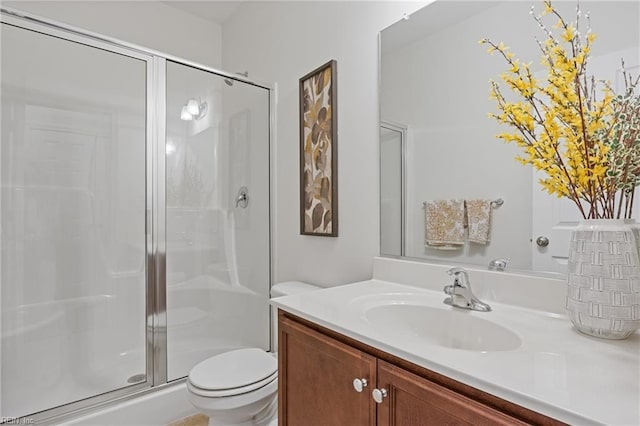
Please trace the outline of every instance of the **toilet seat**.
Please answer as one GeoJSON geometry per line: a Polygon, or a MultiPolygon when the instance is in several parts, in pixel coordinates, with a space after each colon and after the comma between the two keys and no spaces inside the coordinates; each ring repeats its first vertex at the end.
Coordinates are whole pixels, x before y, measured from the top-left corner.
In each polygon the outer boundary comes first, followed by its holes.
{"type": "MultiPolygon", "coordinates": [[[[235,415],[247,416],[247,421],[277,397],[278,381],[276,378],[263,387],[253,391],[238,395],[223,397],[210,397],[197,394],[189,381],[187,384],[189,399],[193,405],[200,409],[205,411],[210,417],[213,415],[218,418],[225,417],[232,414],[235,415]]],[[[222,424],[236,424],[229,421],[218,421],[222,424]]]]}
{"type": "Polygon", "coordinates": [[[196,394],[207,397],[225,397],[238,395],[254,391],[266,386],[277,379],[277,362],[275,357],[261,349],[255,348],[244,348],[216,355],[201,362],[192,369],[188,377],[188,384],[191,391],[196,394]]]}
{"type": "Polygon", "coordinates": [[[188,380],[187,384],[190,391],[198,396],[217,398],[235,396],[240,395],[258,390],[277,380],[278,375],[275,371],[272,375],[264,379],[249,385],[230,389],[216,390],[204,389],[196,386],[188,380]]]}

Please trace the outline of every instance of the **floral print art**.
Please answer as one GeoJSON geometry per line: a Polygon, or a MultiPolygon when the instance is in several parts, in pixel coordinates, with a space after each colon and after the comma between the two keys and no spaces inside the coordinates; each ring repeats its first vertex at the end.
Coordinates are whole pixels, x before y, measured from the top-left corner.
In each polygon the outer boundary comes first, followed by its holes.
{"type": "Polygon", "coordinates": [[[335,184],[332,166],[332,157],[334,153],[333,127],[334,123],[333,116],[334,112],[332,100],[332,68],[328,66],[301,82],[302,133],[301,131],[303,154],[302,179],[303,191],[303,224],[302,229],[304,233],[332,235],[334,230],[334,209],[332,185],[335,184]]]}

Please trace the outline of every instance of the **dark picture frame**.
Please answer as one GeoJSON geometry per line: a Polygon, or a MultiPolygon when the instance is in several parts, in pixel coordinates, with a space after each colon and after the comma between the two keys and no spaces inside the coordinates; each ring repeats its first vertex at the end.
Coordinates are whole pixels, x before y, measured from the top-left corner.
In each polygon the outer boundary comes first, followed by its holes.
{"type": "Polygon", "coordinates": [[[306,235],[338,237],[338,189],[337,132],[337,61],[331,60],[299,79],[300,173],[300,234],[306,235]]]}

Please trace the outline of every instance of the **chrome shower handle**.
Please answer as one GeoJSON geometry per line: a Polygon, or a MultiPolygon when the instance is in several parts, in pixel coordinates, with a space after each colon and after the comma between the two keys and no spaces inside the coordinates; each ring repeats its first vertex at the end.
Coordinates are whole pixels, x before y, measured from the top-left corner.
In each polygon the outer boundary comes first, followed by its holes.
{"type": "Polygon", "coordinates": [[[248,191],[247,187],[244,187],[244,186],[239,189],[237,194],[236,199],[235,207],[238,208],[238,207],[245,208],[247,207],[249,202],[248,191]]]}

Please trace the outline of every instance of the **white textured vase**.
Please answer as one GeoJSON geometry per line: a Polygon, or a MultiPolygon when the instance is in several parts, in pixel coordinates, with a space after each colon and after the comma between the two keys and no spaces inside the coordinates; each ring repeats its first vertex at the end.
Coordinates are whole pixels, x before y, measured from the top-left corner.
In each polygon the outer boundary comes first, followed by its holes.
{"type": "Polygon", "coordinates": [[[640,327],[640,228],[634,220],[596,219],[582,221],[573,233],[570,244],[568,266],[568,288],[566,304],[567,313],[577,330],[588,335],[609,339],[626,339],[640,327]]]}

